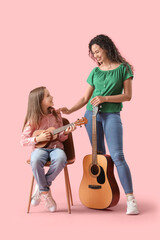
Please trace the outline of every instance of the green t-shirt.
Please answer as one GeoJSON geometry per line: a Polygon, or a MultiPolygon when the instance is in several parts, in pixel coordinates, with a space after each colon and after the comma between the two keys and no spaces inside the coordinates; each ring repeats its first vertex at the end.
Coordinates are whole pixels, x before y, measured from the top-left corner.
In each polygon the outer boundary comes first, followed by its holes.
{"type": "MultiPolygon", "coordinates": [[[[129,78],[133,78],[133,74],[131,69],[129,65],[127,70],[126,66],[122,63],[116,69],[110,70],[105,71],[100,69],[99,67],[94,68],[91,72],[87,80],[87,81],[90,85],[94,87],[94,91],[87,105],[87,110],[91,110],[92,112],[92,106],[90,102],[93,97],[98,96],[109,96],[122,94],[123,90],[123,82],[129,78]]],[[[117,103],[105,102],[101,104],[101,112],[117,112],[121,111],[123,106],[122,103],[117,103]]]]}

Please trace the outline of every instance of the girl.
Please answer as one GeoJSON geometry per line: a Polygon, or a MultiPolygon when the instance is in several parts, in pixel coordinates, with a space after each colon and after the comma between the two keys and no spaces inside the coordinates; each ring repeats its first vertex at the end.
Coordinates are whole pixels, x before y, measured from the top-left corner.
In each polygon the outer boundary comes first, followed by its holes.
{"type": "Polygon", "coordinates": [[[58,135],[51,136],[53,135],[47,130],[50,127],[58,128],[63,125],[62,120],[60,113],[53,108],[53,98],[50,94],[46,87],[41,87],[34,89],[30,92],[29,97],[28,104],[28,108],[23,128],[23,132],[21,138],[21,144],[24,146],[33,146],[33,150],[31,154],[31,158],[30,163],[32,168],[33,174],[36,180],[37,184],[35,188],[35,191],[32,197],[31,202],[32,205],[37,206],[43,197],[46,206],[50,212],[54,212],[56,209],[56,203],[52,197],[50,187],[52,182],[61,171],[65,167],[67,159],[66,155],[64,151],[64,147],[62,142],[68,138],[68,134],[72,131],[75,130],[75,126],[71,126],[63,132],[58,135]],[[49,141],[52,140],[49,145],[45,148],[35,148],[36,144],[45,141],[49,141]],[[43,167],[49,158],[51,162],[50,168],[45,175],[43,167]],[[36,137],[32,137],[33,132],[38,129],[44,130],[41,134],[36,137]]]}
{"type": "Polygon", "coordinates": [[[120,116],[120,112],[122,109],[122,102],[126,101],[130,101],[132,96],[132,80],[133,78],[132,67],[121,55],[112,40],[108,36],[104,35],[98,35],[90,41],[89,46],[89,55],[95,60],[99,67],[95,67],[91,72],[87,80],[88,84],[89,84],[85,94],[71,109],[65,107],[61,108],[61,111],[66,114],[69,114],[81,108],[87,104],[87,108],[85,116],[88,120],[86,127],[89,137],[91,143],[92,145],[92,105],[95,106],[100,105],[100,109],[97,115],[97,151],[103,154],[106,154],[105,146],[104,141],[104,136],[105,136],[110,154],[117,168],[118,174],[123,188],[127,197],[127,210],[126,214],[137,214],[139,213],[135,199],[133,193],[131,174],[128,166],[125,160],[123,152],[122,125],[120,116]]]}

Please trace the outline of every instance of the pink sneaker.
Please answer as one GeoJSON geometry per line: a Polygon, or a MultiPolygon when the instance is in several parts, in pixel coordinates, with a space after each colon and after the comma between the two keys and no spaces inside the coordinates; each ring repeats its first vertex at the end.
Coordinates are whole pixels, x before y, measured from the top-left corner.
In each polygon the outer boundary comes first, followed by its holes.
{"type": "Polygon", "coordinates": [[[31,202],[32,205],[35,206],[39,205],[40,201],[41,201],[39,189],[38,185],[36,183],[34,194],[32,195],[31,202]]]}
{"type": "Polygon", "coordinates": [[[47,194],[42,194],[41,192],[41,195],[43,198],[45,202],[45,207],[48,208],[49,211],[51,212],[55,212],[57,208],[57,207],[56,203],[52,197],[51,192],[50,190],[47,194]]]}

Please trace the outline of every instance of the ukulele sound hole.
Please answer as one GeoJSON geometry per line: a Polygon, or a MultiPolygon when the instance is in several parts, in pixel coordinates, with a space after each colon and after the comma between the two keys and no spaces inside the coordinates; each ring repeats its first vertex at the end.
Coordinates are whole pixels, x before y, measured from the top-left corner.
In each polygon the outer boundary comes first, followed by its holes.
{"type": "Polygon", "coordinates": [[[91,169],[91,173],[94,175],[98,175],[99,171],[99,167],[96,165],[92,165],[91,169]]]}

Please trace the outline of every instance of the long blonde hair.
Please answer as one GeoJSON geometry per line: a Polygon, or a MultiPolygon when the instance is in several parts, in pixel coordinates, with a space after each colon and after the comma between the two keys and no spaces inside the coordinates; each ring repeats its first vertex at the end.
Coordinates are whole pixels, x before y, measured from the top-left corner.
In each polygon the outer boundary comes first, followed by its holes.
{"type": "MultiPolygon", "coordinates": [[[[32,90],[29,94],[28,101],[28,105],[27,112],[24,123],[22,132],[27,122],[29,122],[29,124],[36,128],[38,128],[41,119],[43,115],[43,112],[41,106],[42,101],[44,97],[44,94],[46,87],[43,86],[36,88],[32,90]]],[[[51,111],[56,118],[57,120],[57,114],[55,110],[53,108],[52,111],[51,111]]]]}

